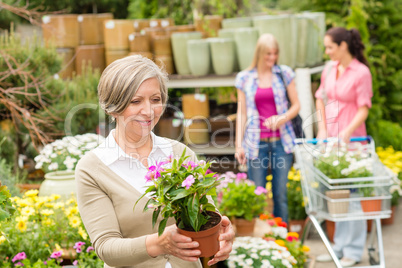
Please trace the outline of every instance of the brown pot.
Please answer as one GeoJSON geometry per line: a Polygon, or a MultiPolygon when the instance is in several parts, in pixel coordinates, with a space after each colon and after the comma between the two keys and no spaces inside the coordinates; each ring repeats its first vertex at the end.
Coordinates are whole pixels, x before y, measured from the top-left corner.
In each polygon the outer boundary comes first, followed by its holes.
{"type": "Polygon", "coordinates": [[[149,39],[145,34],[137,33],[133,33],[129,35],[130,52],[149,52],[151,51],[149,39]]]}
{"type": "Polygon", "coordinates": [[[198,248],[201,252],[200,258],[201,257],[210,257],[214,255],[218,252],[220,247],[219,244],[219,237],[222,218],[218,213],[214,212],[209,212],[220,216],[220,223],[211,228],[203,231],[196,232],[192,231],[188,231],[178,228],[178,232],[183,235],[187,236],[193,239],[193,241],[197,241],[199,243],[199,247],[198,248]]]}
{"type": "Polygon", "coordinates": [[[335,222],[327,220],[326,221],[326,226],[327,236],[330,242],[334,242],[333,241],[335,230],[335,222]]]}
{"type": "Polygon", "coordinates": [[[62,60],[62,68],[58,73],[61,78],[65,79],[72,78],[74,73],[75,73],[75,49],[73,48],[56,48],[56,50],[57,54],[61,56],[62,60]]]}
{"type": "Polygon", "coordinates": [[[182,97],[182,105],[184,117],[187,119],[191,119],[195,117],[199,116],[207,118],[210,116],[209,102],[208,95],[204,94],[183,94],[182,97]]]}
{"type": "Polygon", "coordinates": [[[173,59],[172,55],[154,55],[154,60],[157,65],[162,69],[163,69],[169,74],[173,74],[174,72],[174,68],[173,59]]]}
{"type": "Polygon", "coordinates": [[[80,75],[84,72],[82,71],[89,66],[94,70],[97,69],[102,73],[105,68],[105,52],[104,45],[88,45],[84,46],[80,46],[76,47],[76,52],[75,69],[77,74],[80,75]]]}
{"type": "Polygon", "coordinates": [[[50,45],[52,42],[56,47],[65,48],[73,48],[79,45],[79,28],[78,15],[72,14],[61,14],[59,15],[49,15],[43,16],[42,21],[43,21],[42,26],[43,37],[46,45],[50,45]]]}
{"type": "Polygon", "coordinates": [[[381,223],[384,225],[389,225],[393,224],[396,210],[396,206],[392,206],[391,209],[391,214],[390,218],[382,219],[381,218],[381,223]]]}
{"type": "Polygon", "coordinates": [[[302,236],[305,223],[305,220],[289,220],[288,225],[289,232],[295,232],[299,234],[299,238],[300,237],[302,236]]]}
{"type": "Polygon", "coordinates": [[[99,23],[98,15],[96,14],[80,14],[77,19],[79,23],[79,34],[80,38],[79,43],[81,45],[95,45],[99,44],[100,39],[99,34],[100,34],[99,23]]]}
{"type": "Polygon", "coordinates": [[[256,224],[256,220],[254,217],[252,221],[240,218],[234,218],[233,222],[236,228],[236,236],[253,236],[254,232],[255,222],[256,224]]]}
{"type": "Polygon", "coordinates": [[[381,211],[381,199],[377,199],[375,200],[361,200],[361,204],[363,212],[376,212],[381,211]]]}
{"type": "Polygon", "coordinates": [[[21,193],[22,193],[29,190],[39,190],[39,189],[41,185],[42,184],[17,184],[16,186],[19,188],[21,193]]]}

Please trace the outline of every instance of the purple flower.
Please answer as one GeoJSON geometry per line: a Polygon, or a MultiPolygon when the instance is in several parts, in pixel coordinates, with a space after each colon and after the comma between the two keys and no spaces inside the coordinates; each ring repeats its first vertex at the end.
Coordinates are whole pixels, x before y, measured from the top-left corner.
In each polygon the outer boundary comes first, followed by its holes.
{"type": "Polygon", "coordinates": [[[264,193],[265,195],[267,192],[267,191],[264,187],[258,186],[254,192],[256,195],[260,195],[264,193]]]}
{"type": "Polygon", "coordinates": [[[74,266],[78,266],[78,260],[75,260],[73,263],[74,266]]]}
{"type": "Polygon", "coordinates": [[[86,250],[87,254],[88,253],[94,250],[95,249],[91,246],[89,246],[86,250]]]}
{"type": "Polygon", "coordinates": [[[17,254],[13,257],[12,262],[14,262],[18,260],[23,260],[27,258],[26,254],[24,253],[26,252],[21,252],[17,254]]]}
{"type": "Polygon", "coordinates": [[[235,179],[236,183],[238,183],[242,180],[246,180],[247,178],[247,174],[245,173],[237,173],[236,180],[235,179]]]}
{"type": "Polygon", "coordinates": [[[14,264],[14,266],[24,266],[21,262],[17,262],[19,263],[14,264]]]}
{"type": "Polygon", "coordinates": [[[52,253],[50,257],[51,258],[55,259],[61,257],[62,255],[62,251],[56,251],[52,253]]]}
{"type": "Polygon", "coordinates": [[[195,181],[195,179],[193,175],[189,175],[182,183],[182,187],[186,187],[187,191],[195,181]]]}
{"type": "Polygon", "coordinates": [[[213,171],[209,169],[208,168],[205,174],[209,174],[214,172],[213,171]]]}
{"type": "Polygon", "coordinates": [[[191,166],[193,168],[197,167],[197,164],[196,163],[192,161],[188,161],[187,165],[188,163],[188,166],[191,166]]]}

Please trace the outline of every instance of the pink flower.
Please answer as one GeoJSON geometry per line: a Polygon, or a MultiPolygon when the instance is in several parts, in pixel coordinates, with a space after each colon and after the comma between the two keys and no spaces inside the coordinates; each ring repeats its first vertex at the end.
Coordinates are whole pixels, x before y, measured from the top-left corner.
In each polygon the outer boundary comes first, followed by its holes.
{"type": "Polygon", "coordinates": [[[17,262],[19,263],[14,264],[14,266],[24,266],[21,262],[17,262]]]}
{"type": "Polygon", "coordinates": [[[209,174],[214,172],[213,171],[209,169],[208,168],[205,174],[209,174]]]}
{"type": "Polygon", "coordinates": [[[187,165],[188,163],[188,166],[191,166],[193,168],[197,167],[197,164],[196,163],[192,161],[188,161],[187,165]]]}
{"type": "Polygon", "coordinates": [[[75,248],[77,253],[81,253],[82,251],[82,246],[85,245],[85,242],[76,242],[74,246],[73,245],[74,250],[75,248]]]}
{"type": "Polygon", "coordinates": [[[55,251],[57,252],[53,252],[50,257],[51,258],[55,259],[61,257],[62,255],[62,251],[55,251]]]}
{"type": "Polygon", "coordinates": [[[276,224],[274,220],[267,220],[266,222],[271,226],[275,226],[276,224]]]}
{"type": "Polygon", "coordinates": [[[286,240],[290,242],[297,241],[297,238],[293,236],[288,236],[287,235],[286,240]]]}
{"type": "Polygon", "coordinates": [[[182,187],[186,187],[187,191],[195,181],[195,179],[193,175],[189,175],[182,183],[182,187]]]}
{"type": "Polygon", "coordinates": [[[91,246],[89,246],[86,250],[87,254],[88,253],[94,250],[95,249],[91,246]]]}
{"type": "Polygon", "coordinates": [[[245,173],[237,173],[235,182],[238,183],[242,180],[246,180],[247,178],[247,174],[245,173]]]}
{"type": "Polygon", "coordinates": [[[27,258],[26,254],[24,253],[26,252],[21,252],[17,254],[13,257],[12,262],[14,262],[18,260],[23,260],[27,258]]]}
{"type": "Polygon", "coordinates": [[[75,260],[73,263],[74,266],[78,266],[78,260],[75,260]]]}
{"type": "Polygon", "coordinates": [[[256,195],[260,195],[264,193],[265,195],[267,192],[267,191],[264,187],[260,186],[258,186],[254,192],[256,195]]]}

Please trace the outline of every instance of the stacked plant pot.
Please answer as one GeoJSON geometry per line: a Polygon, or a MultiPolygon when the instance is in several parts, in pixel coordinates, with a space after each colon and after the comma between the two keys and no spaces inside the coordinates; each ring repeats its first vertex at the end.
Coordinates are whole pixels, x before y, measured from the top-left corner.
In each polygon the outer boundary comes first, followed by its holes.
{"type": "Polygon", "coordinates": [[[46,46],[55,46],[57,53],[61,56],[63,60],[62,65],[62,69],[58,75],[62,78],[71,78],[75,71],[75,49],[79,44],[79,26],[78,15],[74,14],[69,14],[67,15],[47,15],[42,18],[42,28],[44,41],[46,46]]]}
{"type": "Polygon", "coordinates": [[[182,98],[182,102],[183,112],[185,120],[184,127],[184,142],[191,145],[204,144],[208,143],[209,141],[210,124],[208,119],[210,115],[209,106],[209,102],[208,95],[196,93],[197,94],[183,94],[182,98]]]}
{"type": "Polygon", "coordinates": [[[108,65],[114,61],[118,59],[126,57],[129,53],[129,35],[134,32],[134,20],[126,20],[120,19],[116,20],[114,19],[112,20],[108,20],[104,22],[104,34],[106,54],[106,65],[108,65]]]}
{"type": "Polygon", "coordinates": [[[103,14],[87,14],[79,15],[78,17],[80,32],[80,45],[76,47],[76,72],[79,76],[87,66],[91,67],[94,71],[96,69],[102,72],[106,66],[105,57],[105,48],[104,43],[103,30],[102,25],[104,21],[109,19],[113,19],[113,14],[109,13],[105,13],[103,14]]]}
{"type": "Polygon", "coordinates": [[[47,15],[42,18],[42,28],[44,41],[47,46],[55,46],[58,53],[63,59],[62,69],[59,73],[60,78],[71,78],[74,73],[80,75],[84,68],[88,67],[102,71],[105,67],[105,60],[103,30],[102,26],[104,21],[109,19],[113,19],[112,13],[102,13],[100,14],[73,14],[51,15],[47,15]]]}

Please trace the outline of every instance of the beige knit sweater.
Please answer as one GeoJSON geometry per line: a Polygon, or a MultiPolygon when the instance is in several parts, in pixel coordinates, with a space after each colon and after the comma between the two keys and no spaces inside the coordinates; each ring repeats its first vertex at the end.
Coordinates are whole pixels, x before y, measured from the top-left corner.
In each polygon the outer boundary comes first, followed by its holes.
{"type": "MultiPolygon", "coordinates": [[[[164,268],[168,258],[173,268],[189,268],[202,267],[201,262],[188,262],[173,256],[159,256],[155,258],[148,255],[145,242],[146,235],[157,232],[157,223],[152,229],[152,211],[142,212],[148,198],[141,199],[133,212],[134,204],[141,195],[137,190],[108,168],[94,153],[90,152],[83,157],[77,165],[75,174],[76,176],[77,198],[79,210],[86,229],[97,254],[105,263],[105,267],[149,267],[164,268]]],[[[186,154],[190,156],[187,160],[196,161],[196,154],[183,144],[176,141],[171,140],[174,157],[179,157],[186,147],[186,154]]],[[[174,224],[174,220],[170,219],[167,224],[174,224]]],[[[135,176],[135,169],[132,174],[135,176]]]]}

